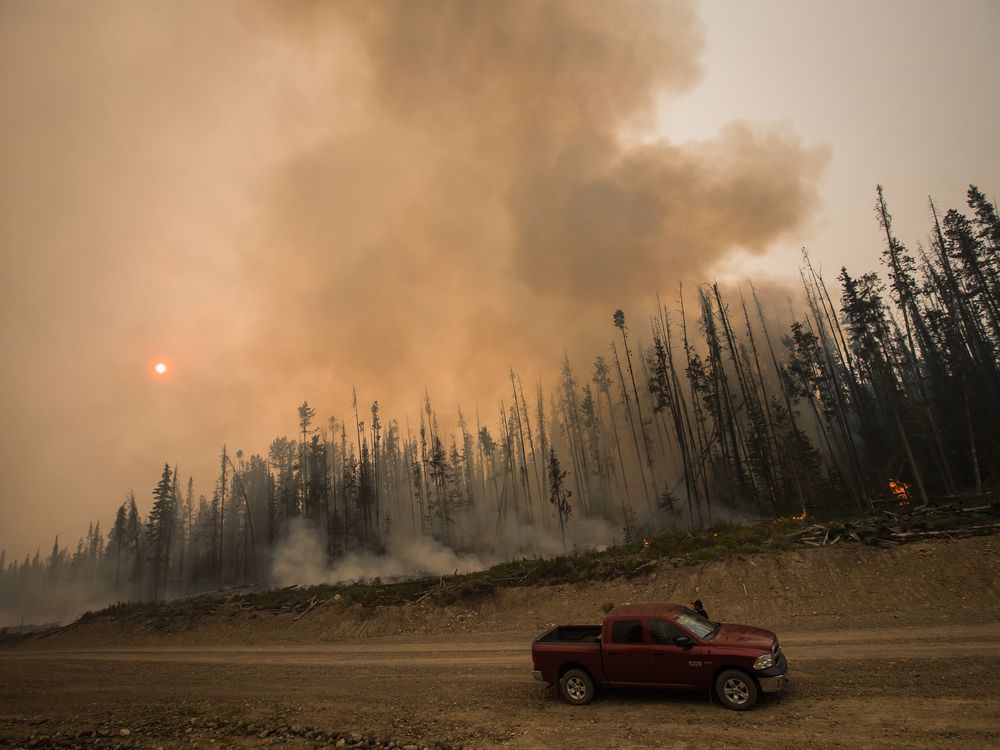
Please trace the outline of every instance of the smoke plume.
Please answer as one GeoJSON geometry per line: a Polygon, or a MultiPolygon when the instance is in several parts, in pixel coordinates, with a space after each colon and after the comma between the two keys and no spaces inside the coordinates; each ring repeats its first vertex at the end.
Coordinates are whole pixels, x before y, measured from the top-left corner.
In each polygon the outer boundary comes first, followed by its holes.
{"type": "Polygon", "coordinates": [[[0,325],[7,356],[0,397],[5,428],[0,453],[0,514],[8,530],[0,544],[19,557],[56,530],[70,537],[97,516],[105,520],[130,486],[146,498],[165,459],[177,463],[208,493],[221,443],[263,452],[273,434],[294,430],[294,405],[307,398],[324,414],[344,414],[356,383],[362,401],[380,400],[389,415],[412,414],[425,386],[443,403],[481,404],[489,420],[509,366],[546,381],[557,371],[563,350],[587,360],[607,346],[612,309],[645,310],[653,292],[708,278],[737,249],[762,254],[768,245],[801,231],[811,216],[823,157],[785,131],[737,122],[697,143],[675,143],[658,115],[662,104],[697,85],[702,34],[693,4],[687,0],[428,2],[104,2],[99,9],[77,2],[9,0],[0,6],[0,87],[6,103],[0,127],[0,252],[0,325]],[[169,383],[150,383],[146,369],[152,357],[168,357],[177,367],[169,383]],[[51,529],[54,514],[68,527],[51,529]]]}
{"type": "Polygon", "coordinates": [[[502,529],[470,517],[462,520],[479,538],[473,546],[484,551],[478,554],[458,553],[429,536],[413,536],[406,530],[389,537],[385,554],[350,553],[330,564],[323,541],[316,529],[296,519],[290,523],[288,533],[275,550],[271,566],[271,581],[280,586],[351,583],[379,578],[384,582],[421,576],[462,574],[482,570],[515,556],[534,555],[550,556],[564,553],[568,550],[602,548],[617,538],[621,542],[621,531],[598,519],[582,519],[569,525],[565,549],[557,533],[532,525],[509,526],[502,529]]]}
{"type": "Polygon", "coordinates": [[[294,38],[316,45],[345,37],[327,95],[329,129],[276,170],[263,192],[265,240],[255,259],[261,288],[274,299],[265,322],[267,348],[277,347],[282,359],[303,363],[341,394],[356,380],[390,397],[418,393],[426,381],[447,398],[493,398],[501,374],[512,364],[544,378],[557,367],[563,346],[586,358],[605,347],[612,309],[643,301],[680,280],[703,281],[735,249],[757,252],[799,229],[815,203],[821,154],[802,148],[790,134],[735,122],[714,138],[683,146],[651,133],[659,104],[696,84],[702,32],[689,2],[444,2],[356,3],[287,8],[282,20],[294,38]]]}

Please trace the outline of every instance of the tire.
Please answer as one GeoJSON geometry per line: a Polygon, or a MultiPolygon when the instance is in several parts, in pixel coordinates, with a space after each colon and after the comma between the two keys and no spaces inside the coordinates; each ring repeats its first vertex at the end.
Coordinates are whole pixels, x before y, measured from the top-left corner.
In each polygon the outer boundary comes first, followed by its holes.
{"type": "Polygon", "coordinates": [[[565,700],[572,705],[585,705],[593,700],[595,693],[595,687],[592,679],[586,671],[574,668],[567,671],[559,681],[560,692],[565,700]]]}
{"type": "Polygon", "coordinates": [[[731,669],[720,672],[715,681],[715,689],[719,700],[723,706],[731,710],[744,711],[752,709],[757,703],[759,698],[759,691],[756,681],[745,672],[735,669],[731,669]]]}

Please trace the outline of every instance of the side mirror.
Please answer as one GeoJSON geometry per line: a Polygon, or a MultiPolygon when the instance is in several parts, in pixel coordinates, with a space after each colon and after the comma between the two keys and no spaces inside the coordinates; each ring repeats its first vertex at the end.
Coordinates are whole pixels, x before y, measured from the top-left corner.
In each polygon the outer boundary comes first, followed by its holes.
{"type": "Polygon", "coordinates": [[[674,644],[679,647],[685,648],[689,648],[694,645],[694,641],[690,638],[686,636],[677,636],[674,640],[674,644]]]}

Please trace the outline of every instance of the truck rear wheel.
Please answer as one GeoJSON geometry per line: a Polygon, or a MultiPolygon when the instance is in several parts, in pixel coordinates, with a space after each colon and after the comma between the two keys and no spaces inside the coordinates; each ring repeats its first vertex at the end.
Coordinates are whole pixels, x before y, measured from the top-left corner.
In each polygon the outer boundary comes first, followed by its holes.
{"type": "Polygon", "coordinates": [[[715,683],[716,693],[722,705],[729,709],[742,711],[749,710],[755,706],[758,701],[759,691],[755,680],[743,671],[733,669],[721,672],[716,679],[715,683]]]}
{"type": "Polygon", "coordinates": [[[596,693],[593,681],[586,671],[574,668],[567,671],[562,677],[559,682],[560,691],[565,700],[572,705],[584,705],[590,702],[596,693]]]}

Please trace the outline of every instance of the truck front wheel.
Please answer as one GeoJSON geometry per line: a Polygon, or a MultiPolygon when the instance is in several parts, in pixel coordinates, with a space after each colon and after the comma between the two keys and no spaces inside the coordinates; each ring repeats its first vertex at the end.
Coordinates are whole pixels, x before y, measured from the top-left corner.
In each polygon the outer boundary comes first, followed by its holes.
{"type": "Polygon", "coordinates": [[[733,669],[721,672],[716,679],[715,683],[716,693],[722,705],[729,709],[742,711],[749,710],[756,705],[759,695],[759,691],[755,681],[743,671],[733,669]]]}
{"type": "Polygon", "coordinates": [[[561,693],[566,701],[573,705],[584,705],[590,702],[596,693],[593,681],[586,671],[574,668],[567,671],[562,677],[559,683],[561,693]]]}

